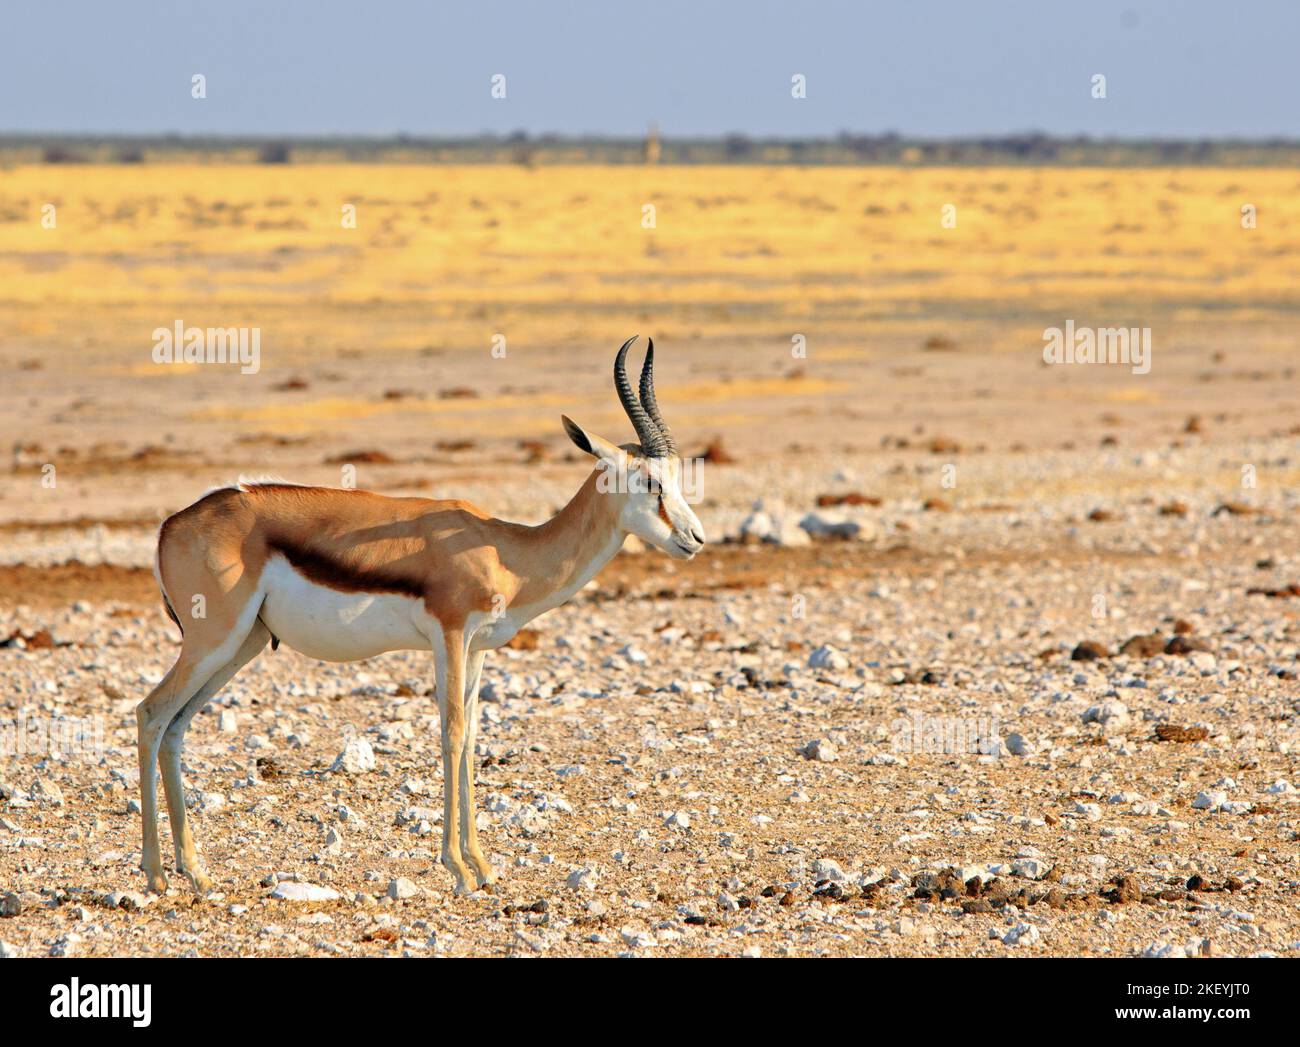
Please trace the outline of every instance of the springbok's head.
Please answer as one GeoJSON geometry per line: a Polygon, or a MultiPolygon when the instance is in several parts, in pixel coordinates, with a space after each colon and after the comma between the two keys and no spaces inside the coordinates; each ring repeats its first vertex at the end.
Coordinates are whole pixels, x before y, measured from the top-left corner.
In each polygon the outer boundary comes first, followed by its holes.
{"type": "Polygon", "coordinates": [[[576,446],[597,458],[605,474],[596,479],[599,491],[620,499],[620,524],[624,530],[678,559],[691,559],[705,543],[702,525],[686,501],[682,489],[682,462],[675,441],[660,413],[655,396],[653,374],[653,340],[648,344],[639,384],[639,396],[633,391],[626,372],[626,355],[636,336],[624,343],[616,356],[614,368],[615,386],[621,402],[641,442],[619,446],[580,427],[566,416],[562,416],[564,428],[576,446]]]}

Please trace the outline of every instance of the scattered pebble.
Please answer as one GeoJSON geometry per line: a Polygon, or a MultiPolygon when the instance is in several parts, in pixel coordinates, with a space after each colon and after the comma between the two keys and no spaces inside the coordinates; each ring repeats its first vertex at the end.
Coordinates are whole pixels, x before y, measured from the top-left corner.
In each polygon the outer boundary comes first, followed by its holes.
{"type": "Polygon", "coordinates": [[[364,739],[355,737],[348,740],[344,748],[335,761],[331,770],[356,775],[375,770],[377,762],[373,747],[364,739]]]}
{"type": "Polygon", "coordinates": [[[279,884],[271,893],[271,897],[279,900],[303,902],[324,902],[337,900],[342,897],[336,890],[320,885],[290,881],[279,884]]]}

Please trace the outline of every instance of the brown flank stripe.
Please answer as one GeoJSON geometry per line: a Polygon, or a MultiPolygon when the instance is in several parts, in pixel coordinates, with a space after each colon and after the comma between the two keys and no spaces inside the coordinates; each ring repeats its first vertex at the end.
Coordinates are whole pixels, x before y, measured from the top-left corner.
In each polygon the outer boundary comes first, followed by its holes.
{"type": "Polygon", "coordinates": [[[348,565],[321,551],[293,543],[280,536],[267,538],[268,551],[283,555],[293,568],[311,581],[339,592],[394,593],[424,600],[427,594],[423,578],[387,569],[361,569],[348,565]]]}

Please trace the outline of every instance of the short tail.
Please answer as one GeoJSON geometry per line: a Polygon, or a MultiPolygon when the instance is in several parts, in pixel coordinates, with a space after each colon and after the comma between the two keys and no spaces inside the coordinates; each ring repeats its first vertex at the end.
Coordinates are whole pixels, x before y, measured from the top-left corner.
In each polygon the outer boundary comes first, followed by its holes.
{"type": "Polygon", "coordinates": [[[164,604],[167,615],[177,626],[183,639],[184,635],[184,628],[168,596],[163,580],[161,566],[162,537],[171,516],[160,525],[157,542],[157,548],[153,566],[153,570],[164,604]]]}
{"type": "Polygon", "coordinates": [[[162,596],[165,609],[167,614],[170,618],[177,626],[180,631],[183,639],[184,633],[184,629],[182,624],[165,592],[166,591],[162,591],[162,596]]]}

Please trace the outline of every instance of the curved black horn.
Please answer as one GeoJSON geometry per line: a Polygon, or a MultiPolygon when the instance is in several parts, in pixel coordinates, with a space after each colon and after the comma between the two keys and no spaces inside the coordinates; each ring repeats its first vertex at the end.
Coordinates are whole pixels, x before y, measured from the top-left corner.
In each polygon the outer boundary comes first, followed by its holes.
{"type": "Polygon", "coordinates": [[[637,336],[633,336],[622,345],[616,357],[614,367],[614,382],[621,403],[636,431],[643,451],[647,456],[654,457],[663,456],[667,449],[662,437],[653,421],[642,406],[632,389],[626,373],[626,356],[629,348],[636,340],[637,336]]]}
{"type": "Polygon", "coordinates": [[[658,406],[654,388],[653,365],[653,340],[650,338],[643,365],[639,387],[639,396],[642,405],[661,435],[669,453],[674,455],[678,454],[678,449],[670,430],[663,418],[658,406]]]}

